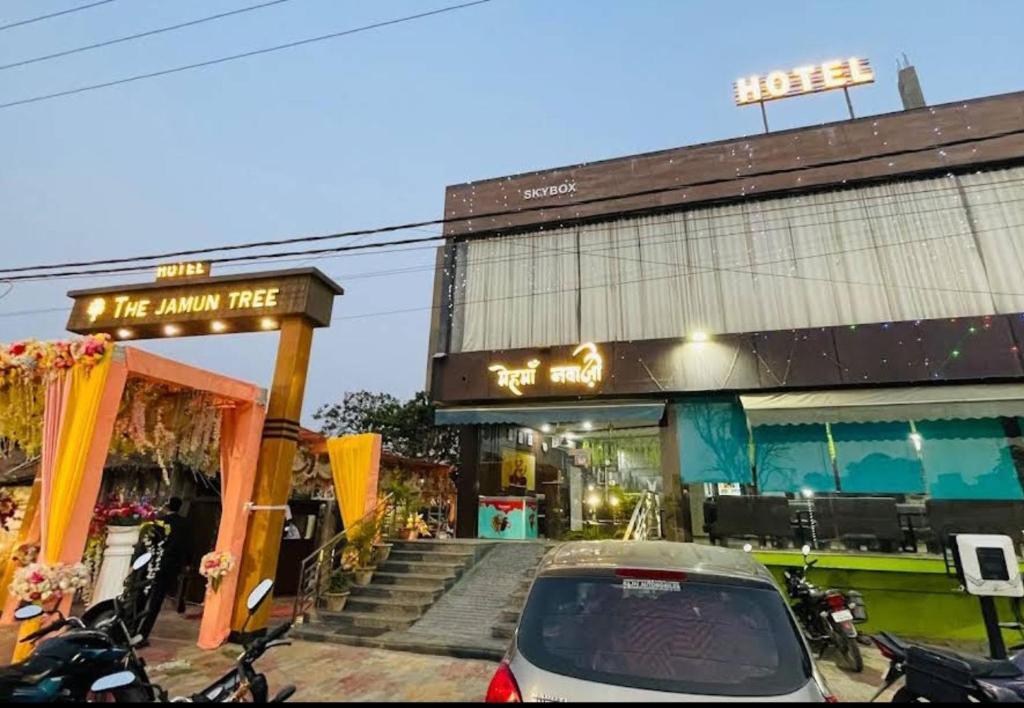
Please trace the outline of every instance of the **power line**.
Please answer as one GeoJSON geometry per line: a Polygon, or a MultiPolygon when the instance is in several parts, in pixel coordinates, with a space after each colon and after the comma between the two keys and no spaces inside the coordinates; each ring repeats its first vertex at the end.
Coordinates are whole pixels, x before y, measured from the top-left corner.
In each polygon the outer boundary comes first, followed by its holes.
{"type": "MultiPolygon", "coordinates": [[[[646,260],[617,255],[596,253],[592,250],[578,255],[637,262],[641,264],[666,266],[677,269],[669,273],[647,276],[638,279],[609,281],[585,285],[580,283],[572,287],[494,297],[459,301],[456,306],[476,305],[553,295],[623,285],[644,284],[654,281],[722,272],[728,272],[745,275],[820,283],[838,283],[863,287],[876,287],[902,290],[970,295],[1024,297],[1024,292],[1013,292],[885,283],[767,272],[749,269],[789,263],[799,260],[819,259],[889,248],[941,241],[974,233],[1024,227],[1022,223],[1005,225],[991,229],[977,229],[887,244],[871,245],[825,252],[729,266],[718,265],[704,266],[697,264],[698,270],[694,270],[688,264],[646,260]]],[[[376,315],[402,314],[437,309],[431,305],[404,309],[337,317],[333,319],[356,319],[376,315]]],[[[0,313],[0,317],[19,316],[67,310],[65,308],[50,308],[42,310],[0,313]]],[[[550,250],[568,255],[577,255],[574,251],[552,247],[550,250]]],[[[379,275],[389,273],[383,270],[379,275]]],[[[393,274],[401,274],[397,269],[393,274]]]]}
{"type": "Polygon", "coordinates": [[[116,0],[99,0],[99,1],[76,7],[14,22],[4,25],[0,25],[0,31],[6,30],[12,28],[42,21],[60,16],[78,12],[114,2],[116,0]]]}
{"type": "Polygon", "coordinates": [[[291,1],[289,0],[270,0],[270,1],[233,10],[203,17],[180,23],[137,33],[49,54],[0,65],[0,71],[33,64],[114,45],[181,29],[233,16],[258,10],[291,1]]]}
{"type": "MultiPolygon", "coordinates": [[[[439,241],[445,238],[439,233],[428,236],[383,242],[354,244],[322,248],[209,259],[211,263],[224,265],[253,264],[283,259],[306,260],[310,256],[326,256],[352,253],[358,251],[391,252],[382,250],[389,246],[400,246],[439,241]]],[[[25,275],[4,276],[4,280],[15,282],[31,282],[101,275],[125,275],[146,272],[150,266],[133,265],[131,266],[69,271],[54,273],[32,273],[25,275]]],[[[786,221],[782,226],[775,228],[762,227],[757,232],[763,235],[776,231],[789,231],[795,228],[804,229],[817,226],[828,227],[864,221],[869,223],[876,218],[891,218],[892,215],[860,215],[849,218],[814,222],[803,220],[795,224],[786,221]]],[[[731,236],[747,235],[754,232],[750,227],[731,231],[717,229],[707,235],[687,235],[683,242],[713,241],[731,236]]],[[[955,193],[950,194],[958,200],[953,206],[924,209],[904,209],[905,216],[919,216],[964,208],[955,193]]],[[[536,231],[531,233],[506,236],[488,242],[503,241],[519,242],[525,239],[536,239],[550,236],[552,231],[536,231]]],[[[661,239],[649,238],[642,241],[645,246],[680,242],[678,235],[673,234],[661,239]]],[[[892,206],[907,207],[907,195],[879,195],[876,199],[892,199],[892,206]]],[[[1014,179],[974,188],[974,193],[997,189],[1008,183],[1022,183],[1024,180],[1014,179]]],[[[648,226],[682,223],[687,221],[686,215],[648,222],[648,226]]],[[[1024,202],[1024,199],[1003,199],[972,204],[977,207],[1024,202]]],[[[827,208],[838,202],[829,202],[821,206],[831,214],[837,214],[840,210],[827,208]]],[[[471,265],[490,260],[482,257],[465,263],[471,265]]],[[[990,230],[1004,230],[1006,225],[990,229],[974,229],[978,233],[990,230]]],[[[822,253],[808,256],[793,256],[794,259],[821,257],[822,253]]],[[[509,261],[532,257],[532,255],[508,257],[509,261]]],[[[903,241],[879,246],[888,247],[912,242],[903,241]]],[[[937,237],[939,239],[968,234],[959,233],[937,237]]],[[[619,250],[622,245],[612,245],[609,250],[619,250]]],[[[858,202],[855,208],[860,209],[867,205],[858,202]]],[[[505,257],[496,257],[494,261],[501,261],[505,257]]],[[[891,206],[886,202],[881,206],[891,206]]]]}
{"type": "Polygon", "coordinates": [[[293,48],[421,19],[491,2],[493,0],[474,0],[472,1],[415,14],[287,43],[162,70],[134,75],[119,79],[36,96],[0,104],[0,110],[78,94],[197,69],[293,48]]]}
{"type": "MultiPolygon", "coordinates": [[[[151,261],[202,255],[223,251],[250,250],[260,248],[381,234],[504,216],[516,215],[536,211],[562,209],[635,197],[653,195],[735,181],[730,177],[706,180],[685,184],[592,198],[564,204],[531,206],[469,216],[426,220],[366,229],[346,231],[323,235],[295,237],[185,250],[111,259],[30,265],[11,268],[0,268],[0,274],[54,269],[151,261]]],[[[824,207],[845,203],[854,203],[858,205],[874,199],[894,199],[898,204],[902,195],[878,195],[874,197],[856,194],[856,189],[850,188],[851,198],[844,200],[834,200],[824,207]]],[[[747,174],[744,178],[751,178],[814,169],[821,165],[814,165],[747,174]]],[[[757,211],[761,214],[807,207],[800,204],[780,204],[774,207],[759,207],[757,211]]],[[[997,188],[1002,185],[1023,183],[1022,178],[1011,178],[975,188],[977,190],[997,188]]],[[[950,191],[946,186],[916,191],[914,195],[950,191]]],[[[1012,132],[1024,133],[1024,129],[1012,132]]],[[[935,146],[931,149],[937,149],[944,146],[935,146]]],[[[915,149],[908,152],[919,152],[915,149]]]]}

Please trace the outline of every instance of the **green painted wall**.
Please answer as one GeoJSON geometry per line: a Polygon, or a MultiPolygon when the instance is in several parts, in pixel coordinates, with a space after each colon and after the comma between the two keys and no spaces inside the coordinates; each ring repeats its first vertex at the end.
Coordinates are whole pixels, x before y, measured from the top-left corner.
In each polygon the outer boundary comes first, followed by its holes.
{"type": "MultiPolygon", "coordinates": [[[[859,554],[817,553],[811,556],[819,562],[809,573],[809,580],[817,586],[859,590],[863,595],[869,616],[869,621],[859,627],[867,633],[887,631],[907,638],[985,642],[986,636],[981,617],[978,598],[959,591],[957,578],[947,576],[943,559],[859,554]]],[[[803,557],[797,552],[756,551],[754,556],[769,568],[784,589],[782,573],[786,567],[801,567],[803,557]]],[[[1009,601],[1000,598],[997,603],[1001,621],[1013,621],[1009,601]]],[[[1003,632],[1008,644],[1020,643],[1022,639],[1018,632],[1003,632]]]]}

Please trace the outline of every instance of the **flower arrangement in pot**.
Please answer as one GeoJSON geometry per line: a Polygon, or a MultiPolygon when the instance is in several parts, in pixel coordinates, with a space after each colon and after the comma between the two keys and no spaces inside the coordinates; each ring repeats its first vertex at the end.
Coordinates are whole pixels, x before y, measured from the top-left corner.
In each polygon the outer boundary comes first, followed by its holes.
{"type": "Polygon", "coordinates": [[[348,543],[343,554],[343,567],[351,568],[356,585],[363,586],[368,585],[372,580],[372,576],[376,568],[373,564],[374,546],[374,541],[377,536],[376,524],[371,520],[367,520],[352,529],[349,535],[348,543]]]}
{"type": "Polygon", "coordinates": [[[404,523],[399,532],[402,539],[407,540],[416,540],[417,538],[430,536],[430,532],[429,527],[424,520],[421,514],[416,513],[407,515],[404,523]]]}
{"type": "Polygon", "coordinates": [[[343,568],[338,568],[331,574],[326,592],[325,591],[324,597],[327,610],[331,612],[340,612],[343,610],[349,596],[350,596],[351,574],[343,568]]]}
{"type": "Polygon", "coordinates": [[[48,611],[53,611],[65,596],[73,595],[77,591],[87,586],[89,582],[88,572],[83,563],[67,564],[60,563],[50,564],[34,562],[20,568],[15,574],[10,589],[11,593],[24,602],[38,604],[48,611]]]}
{"type": "Polygon", "coordinates": [[[148,501],[133,502],[127,501],[118,496],[113,496],[107,503],[97,505],[94,511],[95,520],[101,522],[110,527],[127,527],[140,526],[145,522],[155,519],[159,510],[148,501]]]}

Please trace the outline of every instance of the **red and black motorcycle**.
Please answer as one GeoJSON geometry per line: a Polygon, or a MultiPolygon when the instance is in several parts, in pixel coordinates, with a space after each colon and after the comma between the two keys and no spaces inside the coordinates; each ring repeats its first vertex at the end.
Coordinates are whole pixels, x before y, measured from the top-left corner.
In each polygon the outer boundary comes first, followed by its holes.
{"type": "Polygon", "coordinates": [[[821,589],[807,580],[807,573],[818,561],[808,559],[810,546],[803,546],[804,564],[802,568],[792,568],[784,571],[787,592],[792,601],[792,607],[800,622],[809,642],[819,653],[819,659],[831,648],[835,650],[839,666],[855,672],[863,671],[863,659],[860,651],[856,624],[867,621],[867,614],[861,594],[855,591],[844,592],[836,589],[821,589]]]}

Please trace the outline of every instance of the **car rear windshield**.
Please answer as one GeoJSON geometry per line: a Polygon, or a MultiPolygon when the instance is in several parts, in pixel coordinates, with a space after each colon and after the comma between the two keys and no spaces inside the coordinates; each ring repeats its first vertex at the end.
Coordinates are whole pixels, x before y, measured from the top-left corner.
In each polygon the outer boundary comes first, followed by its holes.
{"type": "Polygon", "coordinates": [[[811,676],[810,662],[779,591],[760,584],[687,580],[669,581],[605,576],[549,576],[536,579],[523,613],[518,634],[518,649],[525,659],[542,670],[586,680],[629,687],[677,693],[738,696],[778,696],[803,688],[811,676]]]}

